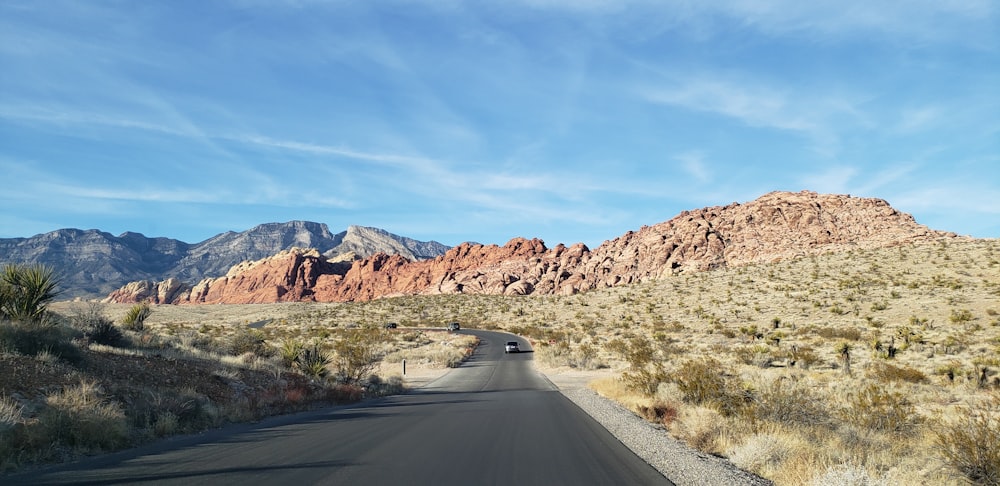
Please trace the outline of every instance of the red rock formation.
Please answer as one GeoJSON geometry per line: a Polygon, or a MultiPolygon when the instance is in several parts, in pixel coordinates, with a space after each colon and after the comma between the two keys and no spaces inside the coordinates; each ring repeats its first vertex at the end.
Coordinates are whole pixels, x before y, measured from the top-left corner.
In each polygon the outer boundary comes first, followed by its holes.
{"type": "Polygon", "coordinates": [[[548,249],[540,239],[515,238],[503,246],[464,243],[432,260],[412,262],[398,255],[377,254],[349,265],[327,262],[318,252],[295,249],[258,262],[238,264],[225,277],[204,280],[188,290],[172,280],[160,283],[134,282],[113,293],[108,299],[117,302],[134,302],[146,299],[162,303],[255,303],[311,300],[320,301],[361,301],[402,294],[474,293],[491,294],[570,294],[578,291],[638,282],[681,272],[700,271],[845,249],[881,247],[956,235],[919,226],[910,215],[896,211],[885,200],[837,195],[822,195],[805,191],[797,193],[771,192],[752,202],[685,211],[668,221],[629,232],[591,251],[581,244],[548,249]]]}

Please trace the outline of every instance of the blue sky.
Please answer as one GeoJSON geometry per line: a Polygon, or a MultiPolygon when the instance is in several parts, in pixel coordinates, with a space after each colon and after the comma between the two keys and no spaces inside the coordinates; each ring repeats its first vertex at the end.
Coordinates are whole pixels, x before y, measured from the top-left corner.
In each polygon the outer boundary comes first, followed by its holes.
{"type": "Polygon", "coordinates": [[[830,1],[632,1],[628,0],[388,1],[2,1],[0,11],[0,237],[24,237],[68,227],[171,237],[194,243],[224,231],[241,231],[261,223],[306,220],[327,223],[335,233],[352,224],[379,227],[401,235],[453,245],[465,241],[501,244],[515,236],[540,237],[548,244],[584,242],[592,247],[634,229],[670,219],[682,210],[749,201],[773,190],[803,190],[881,198],[930,227],[980,237],[1000,237],[1000,4],[992,0],[830,1]]]}

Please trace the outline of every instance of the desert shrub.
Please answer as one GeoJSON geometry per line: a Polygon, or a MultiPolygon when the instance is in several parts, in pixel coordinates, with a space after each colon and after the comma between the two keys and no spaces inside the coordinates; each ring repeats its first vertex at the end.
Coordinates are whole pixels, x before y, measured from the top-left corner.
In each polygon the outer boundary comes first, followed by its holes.
{"type": "Polygon", "coordinates": [[[638,413],[646,420],[654,423],[658,423],[669,427],[677,417],[679,412],[678,407],[674,404],[660,400],[656,400],[652,404],[648,405],[640,404],[637,409],[638,413]]]}
{"type": "Polygon", "coordinates": [[[786,440],[774,434],[768,433],[751,435],[743,444],[736,447],[728,453],[728,459],[734,464],[742,469],[756,473],[763,473],[765,469],[777,467],[789,457],[793,450],[786,440]]]}
{"type": "Polygon", "coordinates": [[[875,363],[869,371],[869,376],[881,382],[894,382],[925,383],[928,381],[927,376],[922,372],[913,368],[901,366],[897,366],[887,363],[875,363]]]}
{"type": "Polygon", "coordinates": [[[23,440],[22,439],[25,426],[24,409],[18,402],[4,395],[0,395],[0,473],[15,468],[19,465],[23,440]]]}
{"type": "Polygon", "coordinates": [[[598,359],[596,348],[590,344],[584,343],[577,347],[577,349],[571,354],[569,362],[570,367],[579,369],[588,370],[599,369],[608,366],[598,359]]]}
{"type": "Polygon", "coordinates": [[[160,411],[154,416],[152,431],[156,437],[165,437],[177,434],[180,430],[180,422],[176,415],[168,411],[160,411]]]}
{"type": "Polygon", "coordinates": [[[15,401],[9,397],[0,395],[0,436],[9,431],[19,424],[23,422],[23,407],[15,401]]]}
{"type": "Polygon", "coordinates": [[[444,364],[447,368],[456,368],[460,366],[468,357],[471,353],[471,349],[457,354],[452,353],[447,355],[444,364]]]}
{"type": "Polygon", "coordinates": [[[885,480],[877,477],[873,477],[864,467],[853,464],[842,464],[835,466],[828,467],[824,472],[813,479],[810,484],[814,486],[888,486],[889,483],[885,480]]]}
{"type": "Polygon", "coordinates": [[[127,341],[124,335],[121,331],[111,320],[104,316],[104,308],[101,304],[93,303],[82,309],[77,309],[75,313],[70,318],[72,326],[82,332],[85,339],[90,342],[105,345],[118,347],[124,345],[127,341]]]}
{"type": "Polygon", "coordinates": [[[954,382],[955,377],[961,375],[963,369],[962,364],[956,361],[953,361],[937,367],[934,372],[937,375],[944,376],[950,382],[954,382]]]}
{"type": "Polygon", "coordinates": [[[195,330],[187,330],[178,334],[178,340],[181,348],[186,348],[195,349],[203,351],[216,351],[216,344],[211,337],[195,330]]]}
{"type": "Polygon", "coordinates": [[[941,420],[932,428],[937,449],[947,463],[975,484],[1000,485],[1000,395],[994,395],[990,401],[983,406],[958,407],[953,420],[941,420]]]}
{"type": "Polygon", "coordinates": [[[791,359],[790,364],[807,370],[820,361],[819,355],[815,352],[813,348],[809,346],[793,346],[791,352],[791,359]]]}
{"type": "Polygon", "coordinates": [[[735,354],[738,360],[744,364],[750,365],[762,368],[766,368],[770,367],[774,360],[771,348],[766,345],[755,345],[753,346],[743,346],[736,349],[735,354]]]}
{"type": "Polygon", "coordinates": [[[1,321],[0,326],[0,348],[29,356],[38,356],[44,354],[51,356],[55,356],[64,361],[74,363],[82,361],[82,354],[79,348],[72,343],[73,331],[63,326],[47,321],[36,323],[25,323],[9,321],[1,321]]]}
{"type": "Polygon", "coordinates": [[[688,360],[670,375],[669,379],[676,384],[685,402],[696,405],[704,405],[715,409],[724,415],[732,415],[749,402],[750,395],[738,385],[721,363],[711,358],[688,360]]]}
{"type": "Polygon", "coordinates": [[[372,375],[367,381],[366,391],[369,396],[375,397],[399,394],[404,391],[404,387],[402,377],[398,376],[391,376],[386,380],[381,379],[378,375],[372,375]]]}
{"type": "Polygon", "coordinates": [[[552,345],[540,347],[540,352],[537,358],[541,361],[550,366],[565,366],[577,369],[590,370],[603,368],[607,366],[604,362],[599,359],[597,349],[589,343],[580,344],[576,349],[571,348],[568,342],[564,341],[559,341],[552,345]]]}
{"type": "Polygon", "coordinates": [[[907,433],[913,431],[919,419],[914,406],[903,394],[889,391],[877,384],[873,383],[863,387],[856,392],[848,395],[847,404],[840,412],[840,417],[844,422],[873,431],[891,433],[907,433]]]}
{"type": "Polygon", "coordinates": [[[364,395],[364,389],[356,384],[336,384],[327,388],[326,391],[326,400],[334,403],[351,403],[356,402],[362,399],[364,395]]]}
{"type": "Polygon", "coordinates": [[[66,388],[62,391],[46,398],[46,407],[39,413],[39,424],[44,433],[43,440],[51,444],[61,444],[69,446],[80,452],[111,450],[124,446],[128,442],[129,428],[126,416],[118,405],[103,398],[99,386],[89,382],[82,382],[78,385],[66,388]]]}
{"type": "MultiPolygon", "coordinates": [[[[1000,358],[987,358],[979,356],[972,360],[973,369],[969,375],[970,379],[975,381],[978,387],[984,389],[990,387],[990,377],[996,373],[991,369],[1000,365],[1000,358]]],[[[1000,388],[1000,379],[994,377],[992,385],[996,388],[1000,388]]]]}
{"type": "Polygon", "coordinates": [[[722,453],[721,446],[721,439],[728,424],[724,417],[716,410],[704,407],[688,407],[680,413],[670,429],[674,436],[681,440],[694,449],[711,454],[717,454],[722,453]]]}
{"type": "Polygon", "coordinates": [[[861,331],[855,328],[834,328],[824,327],[816,330],[816,333],[820,336],[827,339],[836,339],[852,341],[857,341],[861,339],[862,335],[861,331]]]}
{"type": "Polygon", "coordinates": [[[334,360],[339,376],[346,384],[355,384],[371,374],[379,364],[380,348],[386,338],[385,332],[378,329],[355,329],[347,331],[334,345],[336,356],[334,360]]]}
{"type": "Polygon", "coordinates": [[[195,432],[220,423],[218,410],[209,398],[190,388],[181,389],[167,388],[132,390],[126,388],[113,391],[120,396],[121,401],[128,404],[126,415],[130,418],[133,428],[160,437],[181,433],[195,432]]]}
{"type": "Polygon", "coordinates": [[[550,345],[539,347],[538,359],[548,365],[553,366],[570,366],[571,349],[568,342],[563,341],[550,345]]]}
{"type": "Polygon", "coordinates": [[[949,321],[955,324],[961,324],[966,323],[972,321],[974,317],[971,311],[967,309],[963,309],[961,310],[952,310],[949,316],[949,321]]]}
{"type": "MultiPolygon", "coordinates": [[[[178,390],[161,390],[157,397],[156,408],[159,414],[165,415],[168,419],[174,417],[180,430],[186,432],[193,432],[214,425],[218,424],[218,415],[217,411],[209,398],[193,389],[186,388],[178,390]]],[[[158,423],[165,417],[158,416],[157,425],[161,427],[169,427],[158,423]]]]}
{"type": "Polygon", "coordinates": [[[631,369],[622,373],[622,380],[629,389],[647,396],[651,396],[655,395],[660,384],[667,381],[668,377],[663,367],[658,365],[650,368],[631,369]]]}
{"type": "Polygon", "coordinates": [[[743,417],[751,421],[764,421],[795,426],[812,427],[830,425],[832,421],[832,412],[820,395],[808,387],[789,382],[783,379],[778,379],[763,385],[751,395],[750,402],[743,412],[743,417]]]}
{"type": "MultiPolygon", "coordinates": [[[[471,339],[451,342],[449,346],[421,346],[409,349],[397,350],[383,357],[383,363],[399,363],[404,359],[413,364],[438,365],[450,368],[459,367],[473,352],[479,340],[471,339]]],[[[546,360],[546,351],[542,351],[536,346],[537,359],[546,360]]]]}
{"type": "Polygon", "coordinates": [[[122,320],[122,327],[127,330],[136,331],[140,331],[144,330],[144,326],[145,320],[151,315],[152,310],[148,303],[143,302],[132,306],[126,313],[122,320]]]}
{"type": "Polygon", "coordinates": [[[238,356],[248,353],[261,357],[268,357],[271,353],[271,349],[266,343],[264,333],[258,329],[246,328],[239,328],[230,340],[229,347],[230,354],[238,356]]]}
{"type": "Polygon", "coordinates": [[[622,374],[622,379],[628,388],[648,396],[654,396],[660,383],[667,381],[667,376],[661,361],[657,359],[657,352],[651,341],[641,336],[635,336],[626,341],[617,339],[609,343],[609,349],[620,354],[629,364],[629,369],[622,374]]]}

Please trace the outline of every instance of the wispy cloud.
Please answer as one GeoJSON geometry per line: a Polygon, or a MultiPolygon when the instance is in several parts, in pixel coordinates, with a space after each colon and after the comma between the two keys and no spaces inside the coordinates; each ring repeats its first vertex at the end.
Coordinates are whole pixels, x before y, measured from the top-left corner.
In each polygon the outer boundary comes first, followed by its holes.
{"type": "Polygon", "coordinates": [[[174,136],[191,137],[198,136],[195,132],[152,122],[125,117],[117,117],[112,115],[93,112],[83,112],[70,107],[57,107],[34,104],[30,106],[7,104],[0,104],[0,118],[17,123],[26,123],[68,127],[89,126],[96,126],[120,129],[150,131],[174,136]]]}
{"type": "Polygon", "coordinates": [[[216,138],[274,149],[278,149],[323,156],[341,157],[393,167],[401,167],[415,169],[426,169],[431,167],[440,166],[439,162],[428,158],[386,153],[361,151],[335,146],[276,139],[264,136],[254,135],[221,135],[216,138]]]}
{"type": "Polygon", "coordinates": [[[938,122],[942,120],[944,114],[942,109],[936,106],[927,106],[905,109],[900,114],[900,118],[896,126],[896,131],[902,133],[912,133],[922,131],[934,126],[938,122]]]}
{"type": "Polygon", "coordinates": [[[711,182],[712,176],[708,168],[705,163],[705,157],[703,153],[699,151],[692,151],[675,155],[674,159],[680,162],[682,169],[688,174],[701,183],[711,182]]]}
{"type": "Polygon", "coordinates": [[[739,81],[726,79],[726,74],[719,73],[714,75],[666,75],[661,85],[652,86],[647,84],[638,89],[638,96],[649,102],[694,111],[711,113],[732,119],[751,127],[779,130],[808,138],[816,149],[824,153],[834,153],[839,143],[840,129],[838,123],[843,118],[858,124],[866,124],[864,116],[855,106],[855,102],[838,93],[818,94],[802,92],[764,81],[745,80],[739,81]]]}

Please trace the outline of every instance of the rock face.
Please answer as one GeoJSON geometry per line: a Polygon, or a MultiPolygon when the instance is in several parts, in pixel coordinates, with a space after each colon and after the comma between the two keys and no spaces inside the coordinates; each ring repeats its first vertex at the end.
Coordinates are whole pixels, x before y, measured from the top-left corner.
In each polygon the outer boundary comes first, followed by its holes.
{"type": "Polygon", "coordinates": [[[702,271],[832,251],[889,246],[957,235],[935,231],[916,223],[911,216],[894,210],[885,200],[803,192],[773,192],[751,202],[686,211],[668,221],[629,232],[613,240],[607,241],[592,251],[582,244],[549,248],[539,239],[515,238],[503,246],[464,243],[430,260],[414,261],[399,254],[380,253],[349,263],[335,263],[315,251],[294,249],[257,262],[236,266],[225,276],[185,287],[175,282],[134,282],[111,294],[109,301],[135,302],[147,299],[157,303],[237,303],[299,301],[364,301],[392,295],[470,293],[518,295],[533,294],[570,294],[580,291],[644,281],[682,272],[702,271]]]}
{"type": "Polygon", "coordinates": [[[333,235],[325,224],[302,221],[293,221],[286,223],[266,223],[243,232],[225,232],[195,245],[167,238],[147,238],[141,234],[128,232],[118,236],[96,230],[63,229],[29,238],[0,239],[0,263],[34,264],[39,263],[58,269],[62,280],[63,297],[101,297],[129,282],[131,287],[142,286],[135,281],[145,281],[146,290],[136,292],[152,292],[151,286],[166,287],[167,296],[173,296],[184,283],[226,274],[229,269],[240,262],[263,259],[294,247],[317,248],[332,259],[348,255],[367,257],[380,252],[392,254],[398,253],[414,261],[442,255],[449,247],[436,242],[422,242],[392,234],[380,229],[352,226],[343,232],[333,235]],[[178,281],[167,284],[154,282],[163,279],[178,281]]]}

